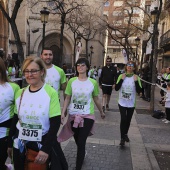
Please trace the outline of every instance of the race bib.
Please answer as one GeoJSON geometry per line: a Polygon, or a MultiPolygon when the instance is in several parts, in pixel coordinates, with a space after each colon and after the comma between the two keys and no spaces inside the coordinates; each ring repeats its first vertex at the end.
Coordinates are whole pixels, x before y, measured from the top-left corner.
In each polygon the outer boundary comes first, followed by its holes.
{"type": "Polygon", "coordinates": [[[20,126],[19,134],[18,138],[23,140],[32,141],[41,141],[42,139],[42,125],[35,125],[23,123],[21,123],[21,128],[20,126]]]}
{"type": "Polygon", "coordinates": [[[133,94],[129,93],[122,92],[121,94],[121,98],[128,100],[131,100],[132,99],[132,95],[133,94]]]}

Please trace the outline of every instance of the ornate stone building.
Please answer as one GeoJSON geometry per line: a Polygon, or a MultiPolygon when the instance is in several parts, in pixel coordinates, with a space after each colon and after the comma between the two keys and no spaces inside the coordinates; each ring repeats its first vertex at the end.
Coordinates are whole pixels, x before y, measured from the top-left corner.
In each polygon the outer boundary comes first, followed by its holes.
{"type": "MultiPolygon", "coordinates": [[[[43,8],[44,7],[48,7],[48,4],[45,3],[32,6],[26,2],[23,2],[21,7],[17,16],[17,20],[16,20],[18,27],[20,35],[24,50],[25,56],[32,55],[40,56],[42,45],[43,24],[41,23],[40,16],[40,12],[43,8]]],[[[60,20],[60,16],[56,14],[57,15],[54,15],[50,13],[48,23],[46,23],[45,32],[45,47],[49,47],[52,48],[54,55],[54,63],[59,66],[60,42],[60,27],[61,25],[60,20]]],[[[98,66],[103,64],[103,51],[104,45],[103,41],[103,36],[100,31],[99,31],[92,40],[89,41],[87,49],[88,49],[88,56],[90,56],[90,47],[92,44],[93,48],[93,55],[91,61],[92,59],[92,66],[94,65],[98,66]]],[[[67,25],[65,25],[63,41],[63,63],[65,63],[70,67],[74,65],[73,61],[74,49],[74,37],[72,32],[68,29],[67,25]]],[[[102,11],[98,11],[102,17],[103,11],[102,13],[103,0],[94,1],[90,0],[88,0],[87,3],[95,3],[95,6],[99,8],[102,11]]],[[[10,37],[9,37],[11,44],[9,44],[9,51],[13,51],[12,50],[16,51],[16,48],[13,36],[10,30],[10,37]]],[[[85,41],[83,39],[81,40],[82,44],[82,49],[81,56],[85,55],[86,49],[85,45],[85,41]]]]}
{"type": "MultiPolygon", "coordinates": [[[[4,51],[5,56],[6,56],[8,49],[8,34],[9,30],[8,23],[6,19],[3,15],[1,11],[0,12],[0,49],[4,51]]],[[[1,0],[2,6],[6,9],[8,8],[8,4],[6,0],[1,0]]]]}

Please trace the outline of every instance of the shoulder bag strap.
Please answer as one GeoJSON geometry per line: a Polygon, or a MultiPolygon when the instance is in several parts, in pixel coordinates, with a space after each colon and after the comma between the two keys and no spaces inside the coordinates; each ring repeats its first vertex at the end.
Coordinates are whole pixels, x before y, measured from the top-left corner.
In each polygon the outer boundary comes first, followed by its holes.
{"type": "Polygon", "coordinates": [[[25,89],[22,90],[24,91],[22,91],[19,103],[18,113],[19,122],[21,125],[21,119],[19,117],[20,117],[19,112],[20,114],[20,108],[23,96],[25,89]]]}

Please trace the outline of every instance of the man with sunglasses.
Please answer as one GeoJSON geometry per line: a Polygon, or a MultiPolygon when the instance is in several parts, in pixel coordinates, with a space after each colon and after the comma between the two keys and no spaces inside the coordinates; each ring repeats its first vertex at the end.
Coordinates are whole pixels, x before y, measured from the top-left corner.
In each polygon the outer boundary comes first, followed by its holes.
{"type": "Polygon", "coordinates": [[[99,79],[99,84],[102,90],[103,94],[102,100],[103,112],[105,112],[105,108],[107,110],[109,110],[109,104],[112,91],[113,87],[114,89],[116,76],[117,71],[115,67],[112,66],[112,59],[108,56],[106,60],[106,66],[105,66],[102,68],[101,75],[99,79]]]}

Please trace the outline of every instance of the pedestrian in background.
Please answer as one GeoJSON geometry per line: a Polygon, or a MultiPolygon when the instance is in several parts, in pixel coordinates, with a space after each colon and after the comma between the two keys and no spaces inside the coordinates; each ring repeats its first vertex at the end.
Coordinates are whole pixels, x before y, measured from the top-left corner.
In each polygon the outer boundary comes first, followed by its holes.
{"type": "Polygon", "coordinates": [[[10,60],[9,62],[8,69],[8,76],[10,80],[15,79],[16,73],[15,63],[14,60],[10,60]]]}
{"type": "MultiPolygon", "coordinates": [[[[166,84],[164,80],[166,76],[167,72],[166,74],[166,68],[162,68],[161,72],[160,83],[161,87],[166,88],[166,84]]],[[[161,104],[163,104],[164,96],[165,95],[164,90],[161,89],[160,92],[161,96],[161,100],[158,102],[161,104]]]]}
{"type": "Polygon", "coordinates": [[[69,116],[66,124],[59,135],[58,140],[60,142],[62,142],[74,135],[74,137],[77,147],[76,169],[77,170],[81,170],[85,155],[85,148],[87,137],[91,134],[95,119],[94,112],[94,103],[95,103],[100,112],[102,118],[106,117],[105,116],[103,112],[100,104],[100,100],[98,96],[99,94],[99,90],[97,81],[91,78],[88,78],[88,72],[90,68],[89,61],[85,58],[79,58],[76,63],[76,69],[77,77],[71,78],[68,83],[65,91],[66,95],[62,112],[61,121],[63,124],[66,114],[67,107],[68,109],[69,116]]]}
{"type": "Polygon", "coordinates": [[[53,53],[51,49],[46,47],[42,50],[41,55],[41,57],[44,62],[46,66],[47,72],[47,74],[45,78],[45,82],[50,85],[58,92],[59,96],[60,99],[60,89],[64,90],[63,91],[63,95],[66,87],[66,76],[63,70],[64,69],[62,69],[58,67],[53,64],[52,65],[53,57],[53,53]]]}
{"type": "Polygon", "coordinates": [[[139,93],[141,90],[141,85],[140,78],[135,74],[134,74],[136,67],[135,63],[132,61],[128,61],[125,67],[125,73],[120,75],[116,83],[115,90],[120,92],[119,93],[118,104],[121,118],[120,122],[120,126],[121,138],[120,145],[123,146],[125,145],[125,141],[128,142],[129,142],[128,133],[132,117],[134,112],[136,100],[136,93],[139,93]]]}
{"type": "MultiPolygon", "coordinates": [[[[46,67],[44,63],[41,58],[32,56],[25,59],[22,67],[22,71],[28,84],[27,87],[18,91],[15,98],[15,105],[14,116],[9,135],[8,153],[9,157],[12,157],[12,151],[13,149],[13,154],[14,168],[17,170],[24,170],[24,167],[31,166],[29,165],[35,166],[39,165],[40,170],[43,167],[48,168],[48,160],[51,153],[52,149],[56,142],[56,137],[59,127],[60,127],[61,117],[60,105],[58,97],[57,91],[49,85],[45,83],[46,67]],[[28,156],[32,156],[32,160],[27,160],[28,156]]],[[[51,165],[56,163],[55,162],[51,162],[51,165]]],[[[35,168],[31,168],[31,170],[35,170],[35,168]]],[[[59,169],[56,166],[55,169],[59,169]]]]}
{"type": "Polygon", "coordinates": [[[164,101],[165,103],[165,107],[166,119],[161,120],[165,122],[163,123],[167,123],[165,124],[170,123],[170,82],[168,82],[167,85],[167,92],[165,96],[164,97],[163,103],[164,101]]]}
{"type": "Polygon", "coordinates": [[[11,126],[12,119],[14,115],[14,101],[16,93],[19,89],[19,86],[16,84],[9,81],[6,72],[6,68],[3,60],[0,57],[0,170],[6,170],[8,165],[6,167],[5,163],[7,158],[7,153],[8,143],[7,139],[8,139],[10,124],[11,126]]]}
{"type": "Polygon", "coordinates": [[[109,105],[111,94],[112,94],[112,90],[115,86],[116,80],[116,76],[117,72],[116,68],[112,66],[112,59],[108,56],[106,60],[106,67],[105,65],[102,69],[101,75],[99,79],[99,84],[102,90],[103,95],[102,98],[102,107],[104,113],[106,108],[108,111],[109,109],[109,105]]]}

